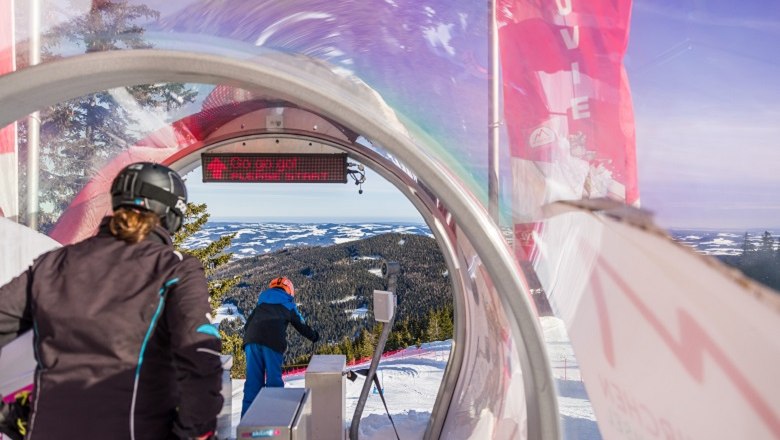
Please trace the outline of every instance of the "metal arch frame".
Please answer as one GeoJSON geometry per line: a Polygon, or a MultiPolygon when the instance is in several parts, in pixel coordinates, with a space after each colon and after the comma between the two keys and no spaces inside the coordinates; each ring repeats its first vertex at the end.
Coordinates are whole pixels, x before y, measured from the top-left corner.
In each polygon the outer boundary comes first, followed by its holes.
{"type": "Polygon", "coordinates": [[[517,264],[498,230],[479,201],[443,166],[421,150],[376,93],[362,82],[336,75],[319,61],[309,58],[281,53],[268,53],[255,60],[240,60],[198,53],[156,50],[128,50],[86,54],[38,65],[0,77],[0,126],[4,126],[40,108],[87,94],[116,87],[162,82],[181,82],[231,85],[242,88],[268,90],[288,101],[317,110],[320,114],[378,143],[408,166],[447,206],[452,216],[474,247],[492,280],[507,314],[522,366],[528,422],[528,438],[537,439],[561,438],[554,382],[539,324],[517,264]]]}
{"type": "Polygon", "coordinates": [[[466,265],[465,261],[457,261],[460,257],[453,244],[452,230],[446,226],[446,219],[442,211],[437,208],[436,201],[430,198],[425,190],[398,166],[377,152],[357,143],[351,143],[324,136],[315,136],[298,132],[292,133],[284,131],[273,132],[249,130],[234,136],[223,135],[194,148],[187,154],[176,158],[167,165],[183,173],[191,171],[200,160],[199,153],[218,149],[222,146],[248,140],[267,138],[289,138],[307,141],[315,141],[344,151],[393,184],[414,205],[432,232],[441,250],[450,273],[453,291],[455,330],[453,347],[440,385],[432,415],[429,421],[424,439],[439,438],[454,391],[464,358],[464,351],[461,346],[467,327],[464,298],[466,281],[462,277],[462,271],[457,269],[466,265]]]}

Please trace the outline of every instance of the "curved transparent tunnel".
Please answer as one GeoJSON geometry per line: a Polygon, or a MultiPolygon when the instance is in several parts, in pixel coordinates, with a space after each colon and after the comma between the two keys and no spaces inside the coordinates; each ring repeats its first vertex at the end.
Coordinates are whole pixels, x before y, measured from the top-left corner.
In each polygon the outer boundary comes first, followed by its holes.
{"type": "MultiPolygon", "coordinates": [[[[233,6],[195,1],[81,2],[51,1],[45,15],[18,2],[0,2],[0,46],[0,221],[3,283],[24,268],[41,251],[88,238],[111,207],[107,187],[120,168],[139,160],[163,163],[184,174],[201,166],[203,153],[306,153],[344,154],[382,176],[412,203],[431,230],[447,264],[454,299],[455,329],[453,347],[424,437],[429,438],[579,438],[570,414],[558,409],[572,391],[550,355],[557,340],[546,344],[539,314],[554,314],[566,326],[581,374],[580,384],[599,421],[594,438],[623,438],[630,434],[684,438],[769,438],[780,434],[772,366],[780,351],[769,330],[778,328],[780,305],[776,292],[671,239],[647,211],[640,210],[632,100],[622,59],[628,41],[629,1],[611,11],[564,1],[545,6],[502,3],[494,10],[483,2],[389,1],[376,5],[318,1],[246,2],[233,6]],[[550,44],[544,55],[526,44],[533,35],[550,44]]],[[[3,373],[24,382],[34,364],[19,364],[3,373]]],[[[1,384],[6,394],[28,384],[11,381],[1,384]]],[[[646,11],[638,9],[640,39],[646,11]]],[[[638,120],[648,101],[637,101],[638,120]]]]}

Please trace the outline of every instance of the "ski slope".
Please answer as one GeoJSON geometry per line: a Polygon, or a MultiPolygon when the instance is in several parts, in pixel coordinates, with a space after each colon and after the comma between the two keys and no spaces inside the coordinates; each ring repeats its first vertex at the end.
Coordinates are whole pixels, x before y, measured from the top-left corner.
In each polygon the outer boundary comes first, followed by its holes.
{"type": "MultiPolygon", "coordinates": [[[[412,347],[382,359],[377,373],[382,384],[389,409],[401,439],[422,439],[427,426],[449,356],[452,344],[451,340],[424,344],[420,347],[412,347]]],[[[559,392],[559,406],[566,439],[579,440],[596,440],[601,438],[592,409],[580,377],[578,365],[573,355],[563,322],[553,317],[544,317],[539,320],[543,328],[559,392]]],[[[395,434],[378,394],[372,390],[366,403],[360,425],[360,440],[395,440],[395,434]]],[[[346,381],[346,422],[350,424],[365,378],[360,377],[354,382],[346,381]]],[[[234,380],[232,405],[234,430],[239,423],[243,392],[243,380],[234,380]]],[[[304,373],[285,377],[286,387],[298,388],[304,386],[304,373]]],[[[368,367],[366,363],[350,367],[354,369],[368,367]]]]}

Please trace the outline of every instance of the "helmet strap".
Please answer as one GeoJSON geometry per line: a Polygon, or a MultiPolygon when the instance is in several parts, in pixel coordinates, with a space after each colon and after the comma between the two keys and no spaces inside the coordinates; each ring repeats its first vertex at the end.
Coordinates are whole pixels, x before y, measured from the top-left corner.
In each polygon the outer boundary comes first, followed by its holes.
{"type": "Polygon", "coordinates": [[[178,215],[183,216],[184,214],[181,209],[177,205],[179,201],[178,197],[172,193],[167,191],[160,187],[143,182],[140,187],[138,193],[139,196],[156,200],[166,205],[177,213],[178,215]]]}

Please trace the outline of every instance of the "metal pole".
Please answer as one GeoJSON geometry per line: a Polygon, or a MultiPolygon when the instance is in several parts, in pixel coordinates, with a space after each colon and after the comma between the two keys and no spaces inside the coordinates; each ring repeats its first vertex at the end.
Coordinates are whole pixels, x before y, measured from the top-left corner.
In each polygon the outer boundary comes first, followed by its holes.
{"type": "MultiPolygon", "coordinates": [[[[28,151],[27,164],[27,221],[29,228],[38,230],[39,190],[39,152],[40,130],[40,113],[36,111],[29,115],[27,126],[27,147],[28,151]]],[[[40,0],[30,0],[29,31],[29,66],[40,64],[40,17],[41,11],[40,0]]]]}
{"type": "MultiPolygon", "coordinates": [[[[19,165],[18,160],[19,156],[18,143],[18,124],[14,122],[4,128],[0,123],[0,132],[7,132],[11,135],[10,144],[6,146],[9,150],[6,158],[0,166],[4,170],[0,175],[0,217],[7,217],[17,222],[20,217],[19,206],[19,180],[18,175],[19,165]]],[[[14,0],[6,2],[7,8],[0,13],[8,14],[5,24],[8,28],[6,29],[8,40],[0,41],[0,45],[8,44],[8,57],[9,65],[0,67],[3,71],[0,74],[10,73],[16,71],[16,21],[14,0]]]]}
{"type": "MultiPolygon", "coordinates": [[[[393,326],[396,314],[394,312],[389,322],[385,323],[374,353],[362,390],[351,422],[349,436],[349,440],[358,440],[359,427],[360,421],[365,404],[372,385],[373,378],[376,372],[383,350],[393,326]]],[[[397,278],[397,274],[391,274],[388,278],[388,291],[395,294],[397,278]]]]}
{"type": "Polygon", "coordinates": [[[489,83],[489,98],[488,102],[489,114],[488,127],[489,131],[488,142],[488,213],[495,223],[499,225],[499,155],[500,113],[499,102],[500,95],[499,78],[500,74],[498,34],[496,19],[496,0],[489,0],[489,27],[488,77],[489,83]]]}

